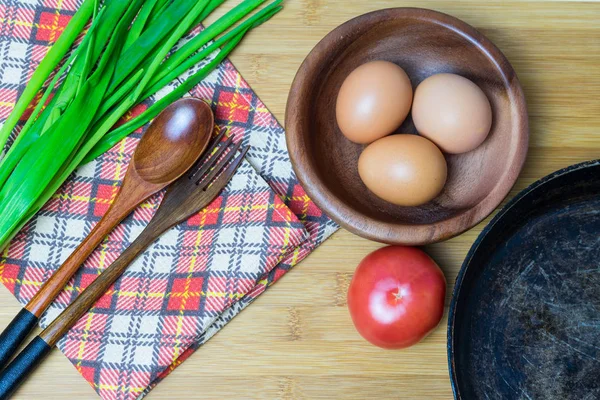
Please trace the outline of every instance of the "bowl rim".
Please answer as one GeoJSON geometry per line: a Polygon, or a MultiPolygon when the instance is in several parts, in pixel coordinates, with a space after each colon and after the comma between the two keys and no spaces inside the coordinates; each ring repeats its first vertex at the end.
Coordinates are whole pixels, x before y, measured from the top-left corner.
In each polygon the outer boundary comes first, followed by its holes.
{"type": "Polygon", "coordinates": [[[337,27],[324,37],[311,51],[300,66],[292,84],[287,103],[285,125],[287,146],[294,171],[307,194],[327,215],[344,228],[357,235],[367,239],[389,244],[414,245],[424,245],[446,240],[463,233],[477,225],[491,214],[502,202],[510,192],[522,171],[528,151],[529,137],[529,123],[525,96],[517,75],[507,58],[492,42],[470,25],[457,18],[434,10],[408,7],[382,9],[361,15],[350,20],[337,27]],[[357,212],[342,201],[323,185],[316,172],[302,161],[304,157],[301,151],[302,145],[298,119],[291,119],[292,110],[306,94],[310,86],[308,80],[314,70],[320,67],[320,63],[316,62],[316,57],[347,33],[357,31],[363,24],[365,20],[388,20],[398,18],[411,19],[440,25],[462,36],[486,55],[503,75],[505,86],[509,86],[506,76],[512,77],[512,90],[509,91],[511,108],[518,110],[517,115],[521,116],[517,129],[512,130],[518,141],[509,155],[506,170],[492,190],[480,201],[472,207],[444,220],[426,224],[414,224],[391,223],[378,220],[357,212]],[[323,190],[315,190],[319,186],[323,190]]]}

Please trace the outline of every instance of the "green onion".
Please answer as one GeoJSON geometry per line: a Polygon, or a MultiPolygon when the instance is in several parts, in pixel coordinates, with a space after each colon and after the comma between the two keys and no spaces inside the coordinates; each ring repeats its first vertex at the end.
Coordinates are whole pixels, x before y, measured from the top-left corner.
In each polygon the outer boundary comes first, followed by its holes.
{"type": "MultiPolygon", "coordinates": [[[[257,20],[266,15],[278,6],[284,0],[279,0],[264,9],[206,49],[191,58],[187,58],[215,37],[229,28],[263,3],[266,0],[250,0],[242,3],[229,12],[213,25],[201,32],[160,66],[160,72],[154,76],[159,65],[147,66],[148,76],[153,78],[149,83],[151,87],[140,97],[144,99],[157,92],[181,74],[204,59],[242,30],[250,26],[257,20]]],[[[125,88],[132,86],[134,82],[129,82],[125,87],[120,89],[109,98],[102,107],[100,114],[102,115],[122,98],[127,92],[125,88]]],[[[182,22],[183,27],[171,37],[179,37],[189,29],[189,23],[182,22]]],[[[201,16],[205,14],[207,7],[211,11],[210,7],[216,7],[224,0],[213,1],[207,5],[201,16]]],[[[164,47],[169,49],[173,46],[169,43],[164,47]]],[[[164,53],[158,56],[161,60],[164,53]]],[[[271,17],[274,13],[267,18],[271,17]]]]}
{"type": "Polygon", "coordinates": [[[148,19],[148,22],[153,22],[164,14],[164,12],[167,7],[172,0],[158,0],[158,1],[151,14],[148,19]]]}
{"type": "MultiPolygon", "coordinates": [[[[145,98],[155,93],[192,66],[196,64],[202,59],[213,53],[215,49],[221,46],[222,44],[232,40],[233,44],[225,47],[213,61],[204,67],[194,76],[188,79],[188,84],[195,82],[188,91],[195,86],[211,72],[233,49],[245,35],[249,30],[261,25],[268,20],[282,9],[280,5],[284,0],[277,0],[267,7],[260,11],[243,23],[189,60],[159,82],[154,82],[152,87],[140,97],[145,98]],[[226,52],[224,51],[232,46],[232,48],[226,52]]],[[[143,126],[161,112],[170,102],[170,96],[173,94],[173,100],[182,96],[174,91],[161,100],[160,100],[142,114],[126,123],[110,133],[96,145],[85,158],[81,163],[84,164],[91,161],[107,151],[128,135],[143,126]]]]}
{"type": "Polygon", "coordinates": [[[157,6],[158,0],[150,0],[146,3],[145,3],[136,19],[133,24],[129,32],[127,39],[123,47],[126,51],[135,40],[137,40],[143,31],[152,13],[157,6]]]}
{"type": "Polygon", "coordinates": [[[68,108],[60,119],[54,124],[55,128],[40,137],[27,152],[16,167],[0,192],[0,213],[3,217],[0,221],[0,243],[4,242],[9,237],[16,226],[18,226],[23,214],[27,212],[40,196],[76,145],[80,137],[84,134],[92,120],[95,112],[102,100],[102,95],[108,86],[116,65],[117,58],[111,57],[113,53],[122,42],[132,19],[135,15],[135,0],[126,14],[116,27],[114,35],[103,55],[95,72],[84,85],[79,95],[68,108]],[[38,157],[44,153],[52,155],[49,157],[38,157]],[[27,178],[34,175],[36,179],[27,178]],[[81,112],[85,108],[88,112],[81,112]]]}
{"type": "Polygon", "coordinates": [[[230,40],[242,33],[259,26],[281,10],[277,5],[284,0],[278,0],[271,6],[265,8],[229,32],[218,39],[210,45],[193,56],[187,59],[176,68],[170,71],[166,70],[163,72],[168,72],[168,75],[162,74],[155,77],[150,83],[148,88],[141,97],[146,98],[156,93],[169,83],[181,75],[186,71],[203,60],[230,40]]]}
{"type": "MultiPolygon", "coordinates": [[[[144,88],[164,59],[185,33],[191,29],[193,23],[205,8],[209,1],[210,0],[205,0],[203,1],[199,1],[180,22],[163,44],[159,47],[157,53],[152,55],[154,57],[149,66],[145,68],[146,72],[146,76],[140,82],[136,83],[136,91],[139,91],[138,97],[144,88]]],[[[111,108],[123,95],[124,90],[121,90],[107,100],[101,111],[101,116],[103,110],[111,108]]],[[[125,86],[130,86],[130,83],[125,86]]]]}
{"type": "MultiPolygon", "coordinates": [[[[92,59],[94,51],[95,43],[95,37],[96,33],[97,32],[93,31],[88,33],[85,37],[89,39],[89,43],[87,45],[85,57],[83,65],[83,69],[82,76],[85,77],[92,71],[93,65],[92,59]]],[[[95,6],[93,16],[93,21],[95,21],[97,16],[97,8],[99,0],[95,0],[95,6]]],[[[77,92],[78,94],[82,88],[84,83],[84,79],[80,79],[78,87],[77,92]]]]}
{"type": "Polygon", "coordinates": [[[113,131],[94,147],[90,151],[88,155],[83,159],[83,163],[91,161],[108,150],[125,137],[150,121],[173,102],[195,87],[200,81],[210,74],[214,68],[222,62],[244,36],[245,31],[227,44],[211,62],[189,78],[181,85],[161,99],[156,102],[152,105],[144,112],[137,117],[129,121],[113,131]]]}
{"type": "Polygon", "coordinates": [[[209,27],[194,37],[168,59],[166,61],[163,66],[164,74],[167,73],[201,47],[210,41],[211,38],[221,33],[233,25],[267,0],[251,0],[243,2],[226,14],[220,19],[209,27]]]}
{"type": "Polygon", "coordinates": [[[77,167],[99,156],[125,137],[151,120],[175,100],[183,96],[209,74],[228,56],[250,30],[260,25],[280,11],[282,0],[277,0],[253,15],[248,16],[267,0],[245,0],[175,51],[176,44],[225,0],[174,1],[170,0],[105,0],[101,6],[99,0],[84,0],[82,7],[43,61],[0,132],[0,139],[6,140],[25,111],[91,18],[92,24],[78,47],[74,49],[47,86],[28,121],[0,164],[0,248],[4,248],[12,238],[44,205],[77,167]],[[128,110],[163,88],[197,64],[205,65],[181,83],[170,93],[150,106],[145,112],[115,129],[115,125],[128,110]]]}
{"type": "Polygon", "coordinates": [[[0,148],[4,147],[11,133],[24,113],[36,96],[38,92],[51,73],[60,62],[81,32],[94,11],[95,0],[85,0],[66,28],[37,68],[11,114],[0,130],[0,148]]]}
{"type": "Polygon", "coordinates": [[[123,54],[122,60],[117,69],[109,90],[109,92],[113,92],[116,88],[135,68],[139,66],[148,54],[170,33],[174,26],[177,26],[189,11],[193,9],[194,5],[194,1],[179,1],[171,4],[165,11],[162,18],[151,24],[148,28],[123,54]]]}
{"type": "Polygon", "coordinates": [[[204,12],[200,15],[198,19],[196,20],[194,25],[198,25],[199,24],[219,6],[224,3],[225,0],[211,0],[207,6],[204,12]]]}
{"type": "MultiPolygon", "coordinates": [[[[74,50],[68,59],[63,65],[48,86],[44,94],[38,103],[32,114],[7,153],[0,163],[0,188],[4,184],[9,175],[24,154],[43,132],[41,127],[45,125],[46,119],[42,118],[38,119],[43,108],[60,78],[72,64],[77,57],[81,49],[86,47],[88,42],[97,26],[97,18],[90,28],[88,35],[84,39],[79,47],[74,50]],[[38,122],[37,127],[30,131],[35,122],[38,122]]],[[[101,16],[105,9],[103,9],[98,16],[101,16]]],[[[50,109],[54,104],[49,104],[50,109]]]]}

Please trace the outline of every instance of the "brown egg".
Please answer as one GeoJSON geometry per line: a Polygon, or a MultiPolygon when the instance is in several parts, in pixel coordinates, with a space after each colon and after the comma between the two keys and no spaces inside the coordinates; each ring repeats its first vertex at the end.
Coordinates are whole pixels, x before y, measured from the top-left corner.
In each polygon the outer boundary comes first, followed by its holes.
{"type": "Polygon", "coordinates": [[[356,143],[367,144],[392,133],[399,128],[408,115],[412,102],[413,92],[410,80],[404,70],[395,64],[385,61],[373,61],[360,66],[347,77],[341,88],[337,99],[336,114],[338,125],[343,134],[350,140],[356,143]]]}
{"type": "Polygon", "coordinates": [[[452,154],[464,153],[472,150],[481,145],[489,134],[492,123],[492,111],[490,103],[484,92],[473,82],[463,77],[453,74],[437,74],[426,79],[416,89],[412,112],[413,120],[418,131],[421,135],[428,138],[440,147],[444,152],[452,154]]]}
{"type": "Polygon", "coordinates": [[[382,199],[394,204],[402,206],[416,206],[424,204],[436,198],[444,187],[447,177],[447,166],[445,158],[437,146],[427,139],[416,135],[402,134],[385,137],[369,145],[360,156],[358,168],[360,177],[369,190],[382,199]]]}

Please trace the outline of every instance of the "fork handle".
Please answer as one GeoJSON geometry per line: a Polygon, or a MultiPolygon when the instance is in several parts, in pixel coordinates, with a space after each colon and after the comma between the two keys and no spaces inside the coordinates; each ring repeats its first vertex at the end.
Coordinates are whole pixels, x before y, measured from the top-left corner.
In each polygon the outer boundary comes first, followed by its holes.
{"type": "Polygon", "coordinates": [[[145,230],[121,255],[117,260],[102,273],[44,330],[0,373],[0,400],[7,399],[27,377],[31,373],[36,369],[50,351],[62,337],[94,304],[110,287],[114,282],[125,270],[130,263],[156,239],[164,231],[157,234],[151,234],[145,230]]]}
{"type": "Polygon", "coordinates": [[[101,242],[131,211],[144,198],[150,195],[135,189],[134,185],[124,183],[113,204],[84,240],[56,271],[47,279],[40,289],[0,335],[0,370],[5,367],[21,345],[27,338],[29,334],[35,327],[40,317],[58,295],[80,266],[101,242]]]}
{"type": "Polygon", "coordinates": [[[0,370],[4,368],[9,361],[37,324],[39,318],[24,307],[15,317],[0,336],[0,370]]]}
{"type": "Polygon", "coordinates": [[[124,216],[110,210],[117,210],[111,208],[100,222],[96,225],[85,239],[58,269],[53,273],[29,302],[15,317],[10,324],[0,335],[0,370],[4,368],[17,351],[21,344],[25,342],[29,334],[35,327],[40,317],[62,290],[68,281],[102,240],[124,216]]]}
{"type": "Polygon", "coordinates": [[[8,399],[18,387],[25,379],[39,364],[48,354],[52,348],[45,341],[38,336],[33,339],[28,345],[0,374],[0,400],[8,399]]]}
{"type": "Polygon", "coordinates": [[[98,299],[107,292],[114,283],[134,260],[141,253],[161,235],[166,229],[159,231],[152,229],[148,229],[156,225],[152,220],[147,227],[133,243],[106,269],[57,317],[47,328],[42,331],[39,335],[47,344],[53,347],[84,314],[91,309],[98,299]]]}
{"type": "Polygon", "coordinates": [[[45,312],[79,268],[108,234],[143,201],[164,187],[164,185],[148,184],[143,184],[134,168],[130,167],[127,172],[125,179],[114,200],[102,218],[94,227],[83,241],[52,275],[48,278],[44,284],[28,303],[25,308],[39,318],[45,312]]]}

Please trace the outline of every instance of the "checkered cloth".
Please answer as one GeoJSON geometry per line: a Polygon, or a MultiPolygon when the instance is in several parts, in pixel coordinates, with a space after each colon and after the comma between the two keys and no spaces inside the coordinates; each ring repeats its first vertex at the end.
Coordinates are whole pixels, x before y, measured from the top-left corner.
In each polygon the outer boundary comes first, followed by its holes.
{"type": "MultiPolygon", "coordinates": [[[[190,94],[212,104],[219,129],[229,129],[236,139],[251,147],[247,160],[221,197],[201,213],[166,234],[140,257],[114,286],[58,345],[88,382],[104,399],[132,399],[142,397],[236,315],[334,232],[338,228],[308,198],[293,173],[286,147],[283,129],[229,62],[225,62],[190,94]]],[[[22,303],[26,303],[46,279],[82,240],[112,201],[142,131],[123,141],[97,160],[79,169],[42,211],[15,239],[0,262],[0,280],[22,303]]],[[[24,86],[51,44],[59,36],[81,1],[73,0],[0,0],[0,122],[8,116],[24,86]]],[[[42,320],[43,327],[125,249],[150,219],[161,198],[157,195],[140,207],[113,232],[87,261],[42,320]]],[[[135,110],[139,111],[155,98],[135,110]]]]}

